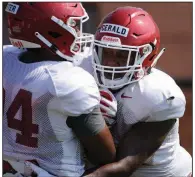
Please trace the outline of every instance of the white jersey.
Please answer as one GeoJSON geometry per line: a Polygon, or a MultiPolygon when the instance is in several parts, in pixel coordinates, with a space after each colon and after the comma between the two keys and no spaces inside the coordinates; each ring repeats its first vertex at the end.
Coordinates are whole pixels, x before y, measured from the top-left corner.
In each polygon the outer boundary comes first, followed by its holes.
{"type": "Polygon", "coordinates": [[[100,97],[98,89],[94,79],[91,75],[81,68],[73,66],[73,64],[69,62],[62,62],[48,61],[26,64],[19,61],[17,57],[21,54],[21,50],[11,46],[4,46],[3,51],[3,77],[4,99],[4,112],[3,127],[4,143],[3,152],[6,157],[13,157],[17,159],[29,160],[34,159],[38,162],[40,166],[54,175],[72,177],[78,177],[82,175],[84,171],[83,155],[83,151],[80,143],[71,129],[67,126],[66,121],[68,116],[77,116],[91,112],[98,104],[99,106],[100,97]]]}
{"type": "Polygon", "coordinates": [[[177,119],[177,121],[173,128],[171,129],[163,143],[160,147],[150,158],[146,160],[142,167],[134,173],[133,177],[154,177],[170,177],[174,177],[187,175],[191,166],[190,163],[191,163],[190,156],[185,150],[181,150],[179,139],[179,120],[184,114],[186,102],[185,97],[183,93],[172,78],[163,72],[156,69],[152,69],[152,72],[139,81],[135,83],[131,84],[127,86],[121,90],[115,95],[118,103],[117,122],[112,132],[116,143],[118,143],[125,133],[135,124],[139,122],[150,122],[161,121],[171,119],[177,119]],[[187,157],[186,166],[178,166],[181,157],[183,157],[183,161],[187,157]],[[178,156],[178,152],[181,154],[178,156]],[[182,172],[178,170],[184,170],[182,172]]]}
{"type": "MultiPolygon", "coordinates": [[[[113,128],[112,134],[114,138],[116,144],[118,144],[120,140],[127,131],[135,124],[139,122],[148,122],[161,121],[175,118],[178,120],[174,126],[170,131],[167,136],[160,148],[138,169],[136,171],[131,177],[187,177],[192,170],[192,159],[189,153],[184,149],[180,146],[179,133],[179,120],[184,114],[186,102],[185,97],[183,93],[172,78],[163,72],[157,69],[152,69],[152,73],[146,76],[139,81],[135,83],[129,85],[125,87],[115,94],[116,99],[118,104],[117,118],[117,122],[113,128]]],[[[83,67],[85,69],[90,73],[93,74],[93,70],[91,64],[92,57],[88,62],[86,61],[83,67]]]]}

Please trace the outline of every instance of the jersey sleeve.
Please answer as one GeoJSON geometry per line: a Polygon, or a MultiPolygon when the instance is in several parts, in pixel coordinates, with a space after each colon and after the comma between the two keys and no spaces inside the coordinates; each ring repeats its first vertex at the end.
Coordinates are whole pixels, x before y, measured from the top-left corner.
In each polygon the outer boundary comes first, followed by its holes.
{"type": "Polygon", "coordinates": [[[125,121],[131,121],[130,124],[140,122],[145,122],[162,121],[175,118],[180,118],[184,115],[186,102],[185,97],[182,91],[179,87],[171,77],[163,73],[155,72],[155,73],[145,77],[137,83],[126,88],[126,89],[121,96],[121,100],[123,101],[122,113],[127,115],[125,121]],[[130,114],[131,111],[131,116],[130,114]]]}
{"type": "Polygon", "coordinates": [[[148,88],[147,90],[146,88],[146,96],[148,100],[150,100],[152,106],[149,115],[147,119],[147,121],[162,121],[170,119],[179,118],[183,117],[185,111],[186,101],[185,96],[180,88],[173,79],[169,76],[165,74],[161,73],[155,75],[160,77],[155,77],[155,82],[154,80],[150,80],[157,84],[150,87],[150,93],[148,88]],[[157,82],[157,78],[162,78],[162,80],[158,82],[157,82]]]}
{"type": "Polygon", "coordinates": [[[81,137],[88,136],[94,136],[98,134],[105,126],[105,122],[104,118],[103,118],[101,113],[100,108],[95,108],[91,113],[87,114],[82,114],[81,116],[77,117],[68,117],[67,121],[67,125],[71,128],[73,129],[77,136],[81,137]]]}
{"type": "Polygon", "coordinates": [[[3,51],[6,52],[12,51],[14,47],[11,45],[3,45],[3,51]]]}
{"type": "Polygon", "coordinates": [[[172,97],[161,103],[153,108],[149,116],[147,121],[149,122],[156,121],[162,121],[170,119],[180,118],[184,115],[185,109],[185,100],[182,99],[177,97],[172,97]]]}
{"type": "Polygon", "coordinates": [[[87,114],[91,112],[95,107],[99,106],[100,96],[98,88],[94,79],[92,76],[81,68],[73,66],[72,67],[72,63],[64,62],[63,63],[55,65],[56,66],[51,66],[48,70],[50,76],[53,84],[53,88],[50,90],[53,95],[55,95],[53,99],[50,101],[49,105],[50,109],[54,109],[68,116],[78,116],[82,114],[87,114]]]}
{"type": "Polygon", "coordinates": [[[20,52],[25,50],[23,48],[23,50],[13,46],[14,45],[3,45],[3,51],[4,55],[6,53],[12,52],[13,53],[22,53],[20,52]]]}

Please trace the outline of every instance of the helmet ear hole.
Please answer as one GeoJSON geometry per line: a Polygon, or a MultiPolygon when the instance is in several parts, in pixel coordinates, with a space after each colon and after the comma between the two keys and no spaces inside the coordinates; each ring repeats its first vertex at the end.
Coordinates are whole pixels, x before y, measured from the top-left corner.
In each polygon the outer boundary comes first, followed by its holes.
{"type": "Polygon", "coordinates": [[[57,38],[63,35],[61,35],[61,34],[57,32],[49,31],[48,34],[54,38],[56,39],[57,38]]]}

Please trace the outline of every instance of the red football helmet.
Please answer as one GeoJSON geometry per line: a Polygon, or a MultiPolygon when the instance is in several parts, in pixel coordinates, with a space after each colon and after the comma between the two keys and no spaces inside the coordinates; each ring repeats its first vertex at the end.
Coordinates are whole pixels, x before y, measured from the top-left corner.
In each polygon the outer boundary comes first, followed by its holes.
{"type": "Polygon", "coordinates": [[[140,8],[132,7],[122,7],[118,8],[112,12],[107,15],[100,24],[97,31],[95,35],[95,42],[94,59],[93,64],[95,77],[97,82],[99,86],[115,89],[120,88],[126,85],[137,81],[141,79],[147,73],[148,69],[154,66],[159,58],[165,50],[164,48],[158,55],[160,43],[160,36],[158,27],[151,16],[147,12],[140,8]],[[117,51],[121,50],[126,54],[121,54],[126,56],[124,64],[116,67],[109,65],[104,64],[103,60],[108,60],[104,55],[104,51],[108,50],[112,49],[117,51]],[[110,77],[105,77],[110,73],[110,77]],[[122,77],[115,77],[119,75],[122,77]]]}
{"type": "Polygon", "coordinates": [[[45,2],[15,2],[11,3],[7,3],[6,12],[8,12],[8,23],[9,37],[12,45],[21,48],[39,48],[43,47],[48,49],[54,53],[67,60],[72,61],[76,63],[80,63],[80,61],[86,53],[86,49],[93,48],[94,36],[91,34],[87,34],[82,32],[83,23],[87,21],[89,18],[86,12],[81,3],[63,3],[59,2],[55,3],[45,2]]]}

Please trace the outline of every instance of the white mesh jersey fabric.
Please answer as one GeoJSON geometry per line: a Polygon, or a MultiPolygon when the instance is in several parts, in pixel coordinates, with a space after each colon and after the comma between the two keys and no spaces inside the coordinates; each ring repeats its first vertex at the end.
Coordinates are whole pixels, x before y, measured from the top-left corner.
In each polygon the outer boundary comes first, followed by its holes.
{"type": "MultiPolygon", "coordinates": [[[[185,103],[186,105],[185,97],[180,89],[172,78],[163,72],[157,69],[153,69],[151,74],[145,77],[138,82],[130,85],[121,90],[115,94],[118,104],[117,119],[117,123],[112,129],[112,134],[114,138],[116,145],[123,136],[131,127],[133,125],[141,121],[158,121],[165,120],[173,118],[177,118],[177,122],[168,134],[165,140],[157,152],[146,161],[144,165],[135,172],[131,177],[181,177],[188,176],[192,170],[192,159],[189,153],[180,146],[179,141],[179,119],[183,116],[185,109],[185,103]],[[170,98],[174,96],[173,100],[170,98]],[[182,157],[179,159],[177,158],[182,157]]],[[[92,56],[82,63],[83,68],[90,73],[93,74],[92,63],[91,65],[92,56]]]]}
{"type": "Polygon", "coordinates": [[[176,155],[178,147],[180,147],[178,130],[179,128],[179,119],[183,116],[185,109],[185,103],[186,105],[185,97],[183,93],[172,78],[163,72],[153,68],[152,73],[142,79],[138,83],[131,84],[121,90],[115,94],[118,104],[117,118],[117,122],[112,129],[112,133],[114,137],[116,143],[118,143],[123,136],[131,127],[133,125],[139,122],[148,122],[168,120],[168,119],[177,118],[177,122],[176,123],[167,136],[161,147],[144,163],[149,166],[167,165],[171,163],[176,158],[178,158],[176,155]]]}
{"type": "Polygon", "coordinates": [[[7,140],[3,147],[5,155],[25,160],[36,159],[40,166],[51,173],[60,176],[75,177],[80,176],[84,173],[83,152],[82,147],[79,141],[75,136],[71,129],[66,124],[66,120],[68,116],[77,116],[81,114],[90,112],[93,108],[99,104],[100,97],[98,89],[92,76],[80,68],[78,67],[74,67],[70,62],[60,62],[48,61],[29,64],[25,64],[19,61],[18,57],[22,51],[11,46],[5,46],[3,50],[3,86],[5,90],[3,129],[3,137],[7,140]]]}

